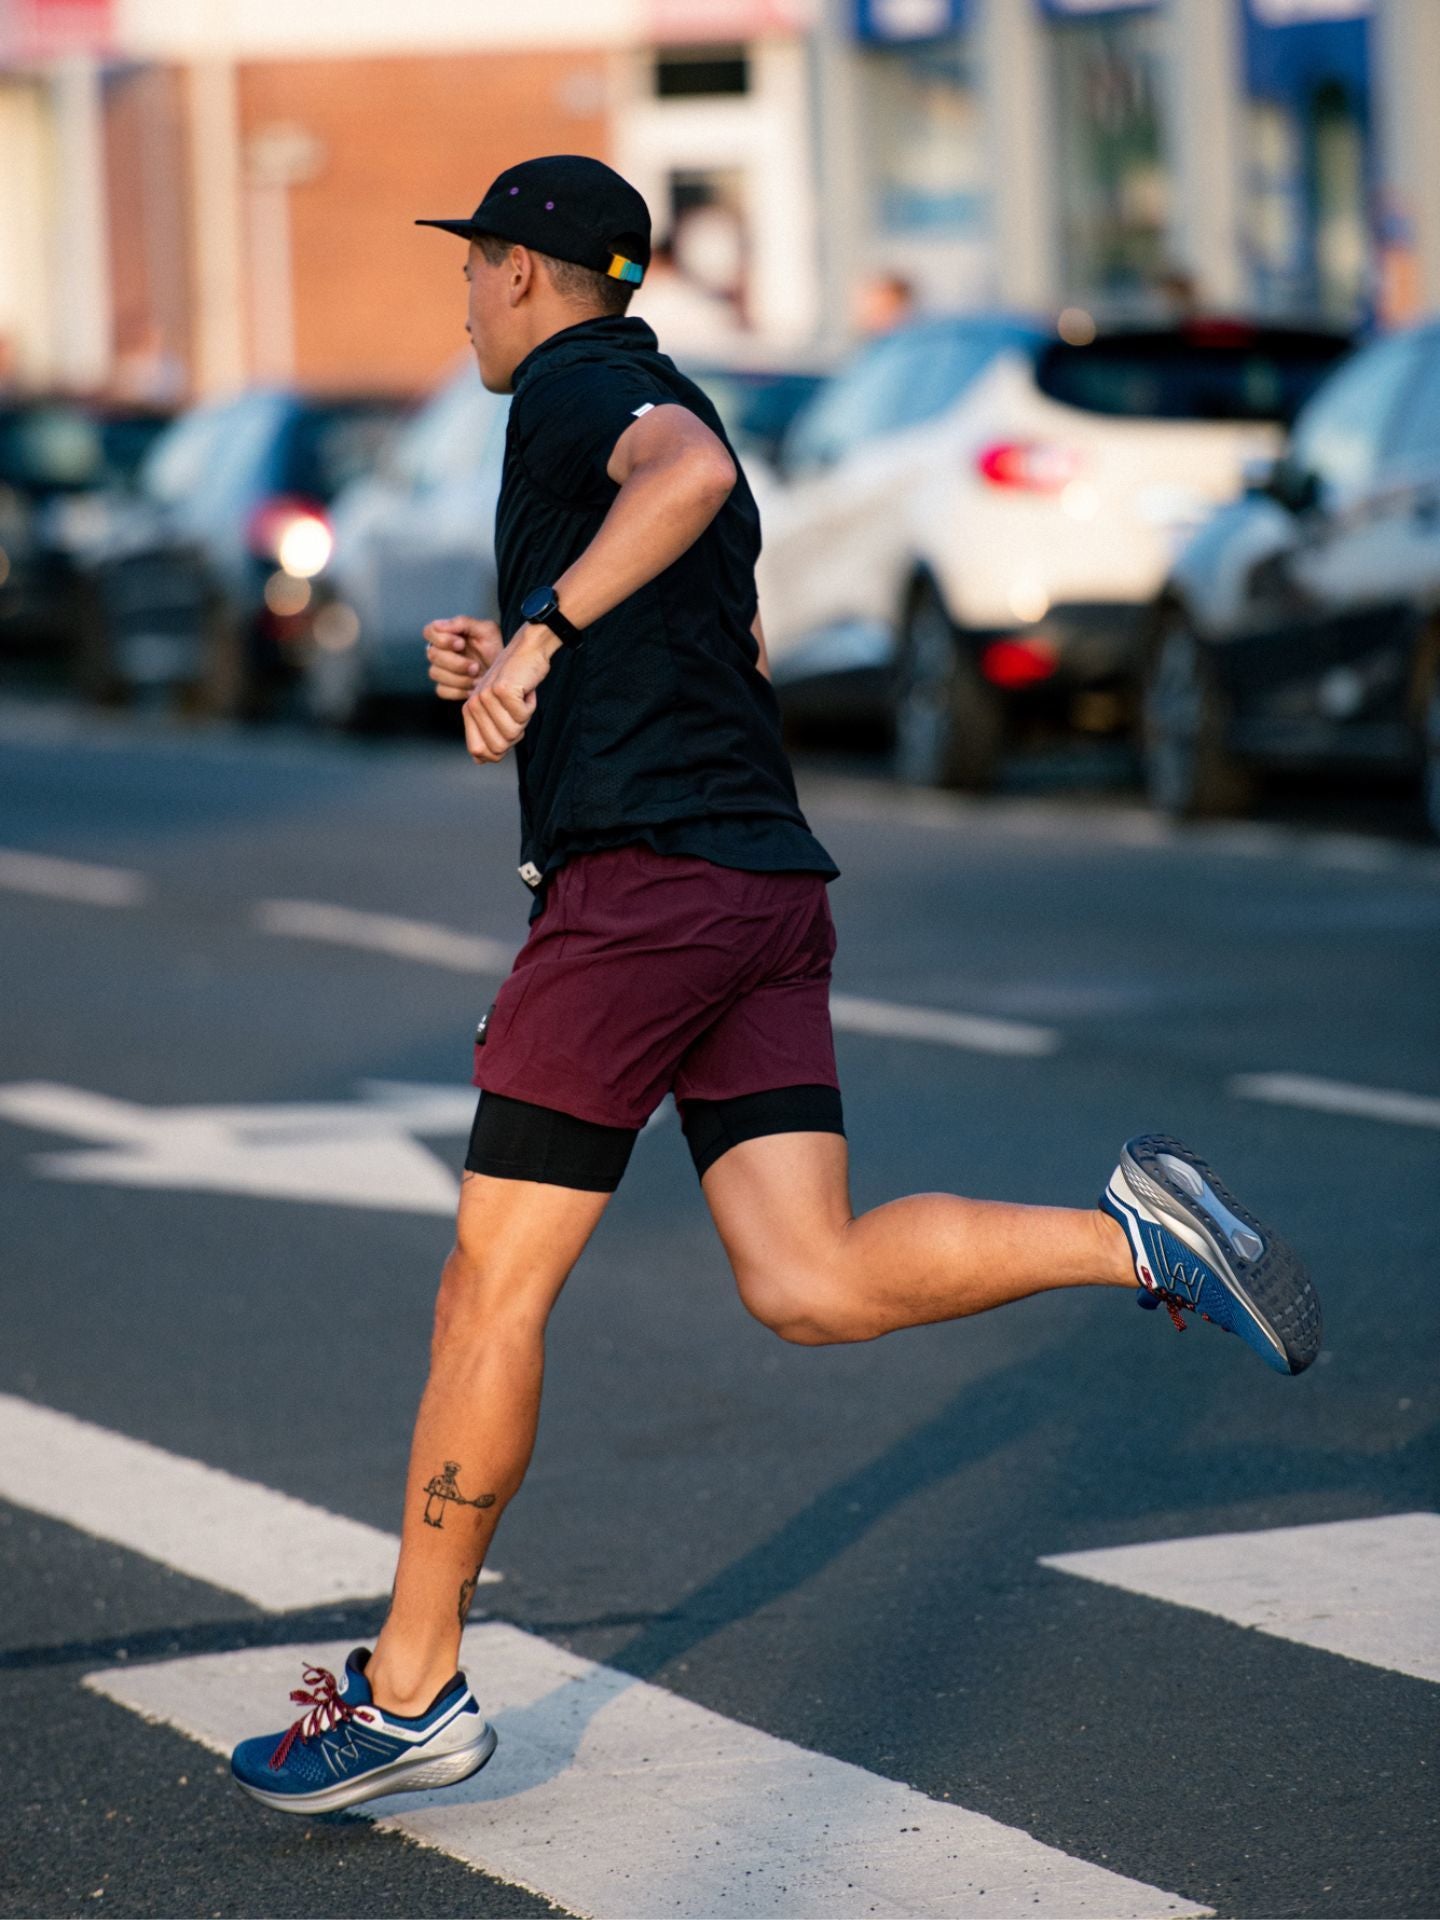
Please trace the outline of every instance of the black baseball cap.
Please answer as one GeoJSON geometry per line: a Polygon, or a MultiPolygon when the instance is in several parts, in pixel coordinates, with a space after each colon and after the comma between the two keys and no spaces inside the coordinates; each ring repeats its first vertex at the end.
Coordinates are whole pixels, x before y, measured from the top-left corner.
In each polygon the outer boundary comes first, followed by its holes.
{"type": "Polygon", "coordinates": [[[588,155],[554,155],[523,161],[499,174],[472,215],[463,219],[416,220],[415,224],[437,227],[467,237],[487,233],[637,285],[650,261],[650,215],[642,195],[610,166],[588,155]]]}

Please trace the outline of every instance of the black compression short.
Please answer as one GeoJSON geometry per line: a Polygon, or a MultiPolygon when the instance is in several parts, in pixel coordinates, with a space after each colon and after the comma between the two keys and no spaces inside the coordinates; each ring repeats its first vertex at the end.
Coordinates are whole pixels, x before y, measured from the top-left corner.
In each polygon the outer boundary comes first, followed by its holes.
{"type": "MultiPolygon", "coordinates": [[[[477,1107],[465,1161],[465,1169],[495,1177],[531,1180],[585,1191],[614,1192],[623,1176],[639,1130],[604,1125],[522,1100],[482,1091],[477,1107]]],[[[820,1131],[844,1134],[840,1093],[829,1085],[799,1085],[714,1101],[695,1099],[680,1102],[681,1123],[698,1176],[702,1176],[721,1155],[744,1140],[783,1132],[820,1131]]]]}

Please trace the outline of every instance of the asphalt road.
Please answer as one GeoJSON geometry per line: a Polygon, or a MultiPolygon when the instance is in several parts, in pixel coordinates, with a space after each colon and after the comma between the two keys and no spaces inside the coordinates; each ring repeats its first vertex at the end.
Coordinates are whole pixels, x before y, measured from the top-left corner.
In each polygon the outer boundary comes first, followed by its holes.
{"type": "MultiPolygon", "coordinates": [[[[1440,1097],[1440,854],[1386,839],[1247,827],[1167,836],[1126,802],[954,805],[827,773],[801,785],[810,821],[838,859],[836,990],[860,1000],[986,1017],[1051,1037],[1030,1055],[849,1030],[838,1035],[856,1208],[911,1190],[948,1189],[1022,1201],[1092,1202],[1127,1134],[1162,1126],[1194,1144],[1309,1257],[1327,1316],[1327,1351],[1307,1376],[1286,1382],[1218,1331],[1172,1328],[1112,1293],[1066,1293],[854,1349],[788,1349],[740,1310],[673,1117],[651,1128],[554,1318],[541,1437],[529,1483],[499,1530],[488,1613],[771,1735],[1019,1827],[1052,1846],[1227,1915],[1433,1915],[1440,1911],[1435,1684],[1038,1564],[1076,1550],[1413,1513],[1437,1503],[1440,1133],[1431,1122],[1242,1098],[1236,1076],[1294,1074],[1370,1090],[1440,1097]]],[[[259,901],[326,903],[520,943],[529,898],[517,876],[512,772],[475,769],[457,745],[194,731],[14,708],[0,711],[0,847],[140,875],[129,905],[65,896],[23,876],[4,887],[0,1092],[41,1082],[147,1108],[350,1102],[369,1081],[467,1089],[472,1031],[496,976],[264,928],[259,901]]],[[[391,1530],[448,1224],[440,1211],[206,1189],[202,1179],[57,1176],[44,1157],[98,1142],[0,1117],[1,1391],[391,1530]]],[[[34,1509],[0,1504],[0,1685],[7,1730],[0,1809],[0,1910],[7,1914],[518,1914],[552,1910],[548,1901],[357,1818],[286,1823],[239,1800],[214,1754],[81,1686],[93,1671],[271,1641],[306,1645],[373,1632],[377,1602],[278,1615],[34,1509]]],[[[285,1723],[286,1702],[266,1696],[241,1734],[285,1723]]],[[[423,1143],[453,1174],[464,1150],[460,1132],[423,1143]]]]}

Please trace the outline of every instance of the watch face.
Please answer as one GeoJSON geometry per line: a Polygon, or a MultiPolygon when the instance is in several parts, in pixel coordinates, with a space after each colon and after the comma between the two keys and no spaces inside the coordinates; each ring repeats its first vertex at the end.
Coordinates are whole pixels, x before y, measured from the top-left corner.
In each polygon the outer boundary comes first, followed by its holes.
{"type": "Polygon", "coordinates": [[[552,587],[541,587],[531,591],[522,602],[520,610],[523,618],[529,623],[542,618],[556,606],[556,599],[552,587]]]}

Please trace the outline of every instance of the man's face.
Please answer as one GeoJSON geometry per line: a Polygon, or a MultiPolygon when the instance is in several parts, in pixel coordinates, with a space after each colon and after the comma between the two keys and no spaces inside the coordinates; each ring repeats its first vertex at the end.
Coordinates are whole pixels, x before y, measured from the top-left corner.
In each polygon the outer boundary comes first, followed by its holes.
{"type": "Polygon", "coordinates": [[[479,246],[470,240],[464,270],[467,286],[467,310],[466,329],[475,352],[482,383],[490,392],[508,392],[513,371],[526,350],[517,306],[512,296],[514,270],[509,253],[496,265],[489,264],[479,246]]]}

